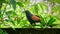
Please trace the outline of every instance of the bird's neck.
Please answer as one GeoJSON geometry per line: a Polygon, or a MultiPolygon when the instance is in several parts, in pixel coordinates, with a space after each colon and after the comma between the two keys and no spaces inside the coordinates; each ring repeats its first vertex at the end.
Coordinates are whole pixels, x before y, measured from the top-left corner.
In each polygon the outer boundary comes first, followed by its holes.
{"type": "Polygon", "coordinates": [[[28,11],[26,11],[26,15],[27,17],[31,17],[33,15],[28,11]]]}

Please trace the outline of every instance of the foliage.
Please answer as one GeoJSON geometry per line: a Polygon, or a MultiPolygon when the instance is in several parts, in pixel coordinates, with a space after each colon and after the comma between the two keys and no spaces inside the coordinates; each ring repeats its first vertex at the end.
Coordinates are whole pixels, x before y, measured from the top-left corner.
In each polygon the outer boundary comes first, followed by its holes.
{"type": "MultiPolygon", "coordinates": [[[[30,0],[22,0],[20,1],[20,0],[0,0],[0,28],[32,28],[29,24],[31,24],[28,21],[24,13],[21,12],[26,9],[30,10],[30,12],[34,13],[36,15],[40,16],[41,22],[39,25],[37,24],[35,26],[33,26],[33,28],[48,28],[48,27],[54,27],[57,26],[57,24],[60,24],[59,21],[60,20],[59,15],[60,14],[59,11],[60,11],[60,7],[59,7],[60,5],[56,5],[54,7],[52,7],[52,10],[50,10],[54,12],[54,15],[51,15],[49,13],[45,13],[45,10],[47,10],[48,9],[48,5],[44,2],[35,3],[33,4],[30,2],[30,0]],[[56,12],[58,13],[56,14],[56,12]],[[58,15],[58,16],[57,15],[58,15]],[[57,19],[58,18],[58,19],[57,19]],[[37,25],[38,25],[38,26],[37,25]]],[[[60,4],[59,0],[55,0],[55,1],[51,0],[49,2],[52,3],[54,2],[58,4],[60,4]]],[[[60,26],[58,25],[59,27],[58,28],[60,28],[60,26]]]]}
{"type": "Polygon", "coordinates": [[[7,34],[7,32],[0,29],[0,34],[7,34]]]}

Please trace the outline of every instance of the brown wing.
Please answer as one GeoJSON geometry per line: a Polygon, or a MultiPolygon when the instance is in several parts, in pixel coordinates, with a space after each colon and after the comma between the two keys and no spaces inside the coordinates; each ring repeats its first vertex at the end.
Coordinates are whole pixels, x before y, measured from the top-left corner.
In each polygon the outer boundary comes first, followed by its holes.
{"type": "Polygon", "coordinates": [[[37,16],[33,15],[32,17],[31,15],[32,20],[37,21],[39,21],[41,19],[37,16]]]}

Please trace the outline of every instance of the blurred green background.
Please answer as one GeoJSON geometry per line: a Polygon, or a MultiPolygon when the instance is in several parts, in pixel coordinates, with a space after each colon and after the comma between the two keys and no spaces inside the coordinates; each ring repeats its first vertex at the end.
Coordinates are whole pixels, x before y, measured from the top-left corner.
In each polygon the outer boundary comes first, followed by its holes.
{"type": "Polygon", "coordinates": [[[60,28],[60,1],[58,0],[0,0],[0,28],[60,28]],[[36,15],[40,16],[40,17],[42,24],[40,24],[40,23],[33,26],[33,27],[29,25],[30,23],[27,19],[25,15],[27,14],[21,12],[25,10],[26,9],[30,11],[30,12],[36,15]]]}

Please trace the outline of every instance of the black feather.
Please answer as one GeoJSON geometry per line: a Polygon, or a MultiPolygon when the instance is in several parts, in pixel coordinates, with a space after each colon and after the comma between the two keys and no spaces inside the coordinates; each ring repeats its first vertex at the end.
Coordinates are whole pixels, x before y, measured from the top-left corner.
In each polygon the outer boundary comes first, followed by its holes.
{"type": "Polygon", "coordinates": [[[26,16],[31,25],[34,24],[36,24],[34,23],[38,21],[31,20],[33,19],[30,17],[34,15],[32,14],[27,10],[25,11],[26,15],[26,16]]]}

